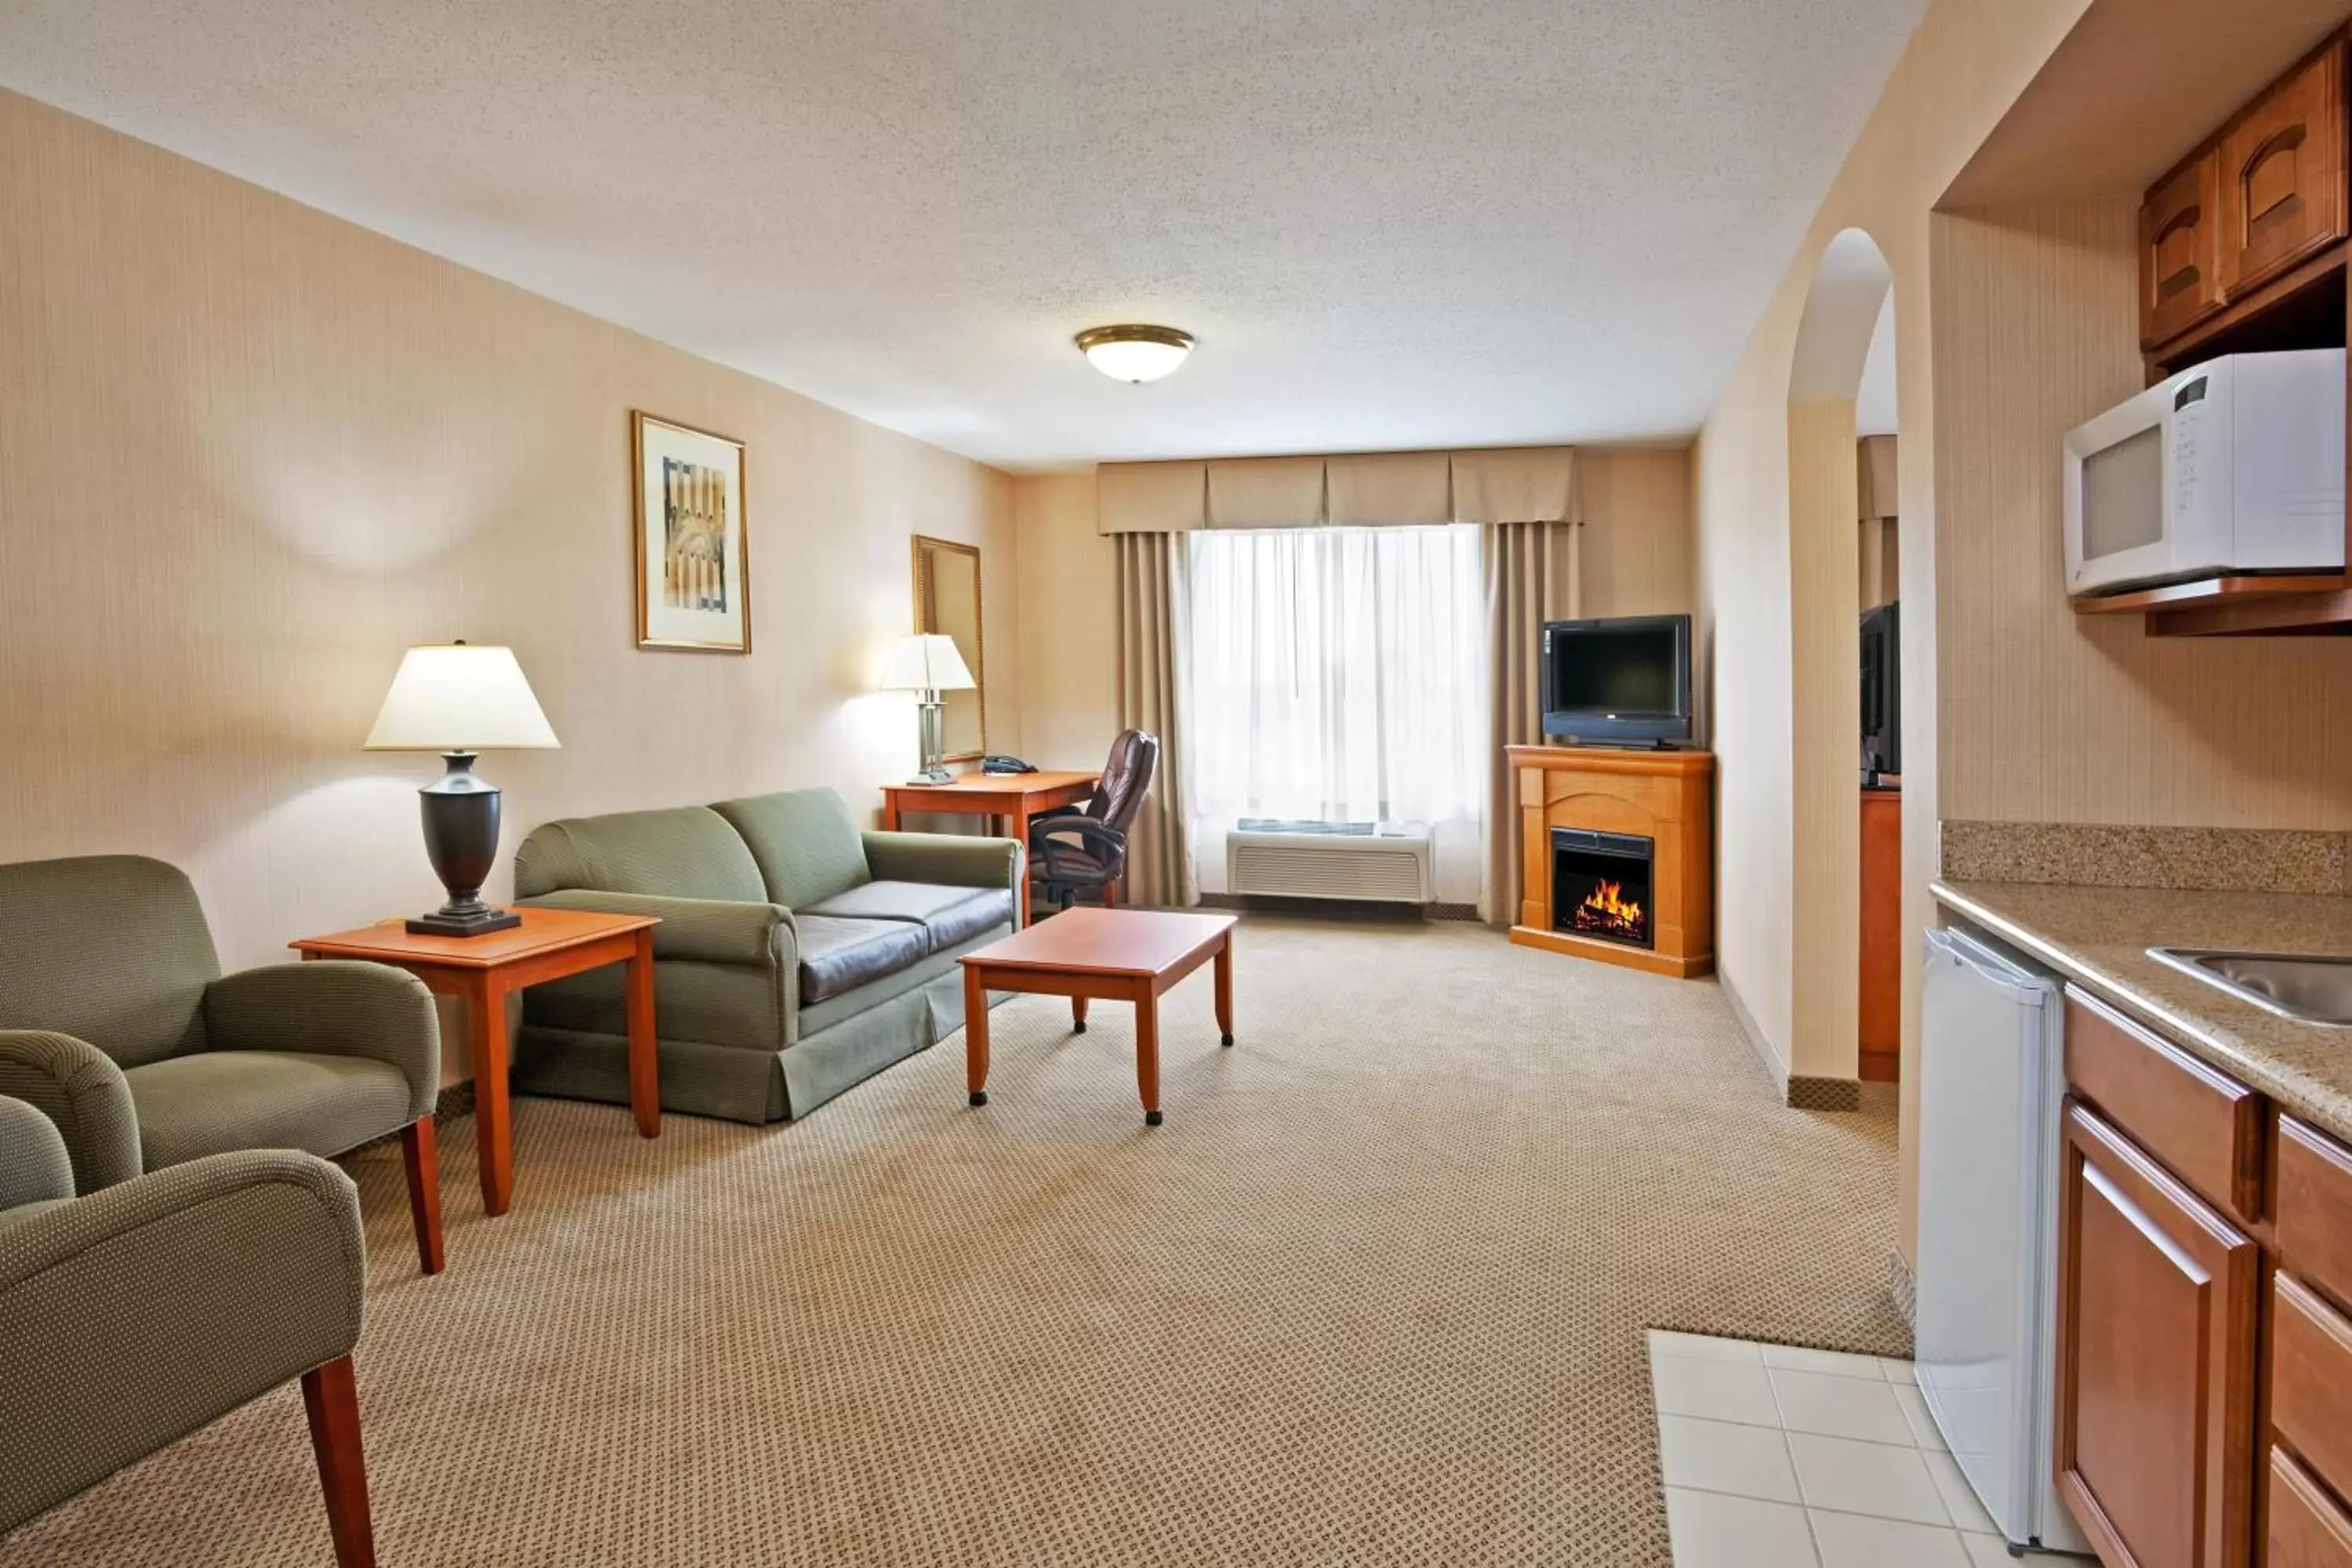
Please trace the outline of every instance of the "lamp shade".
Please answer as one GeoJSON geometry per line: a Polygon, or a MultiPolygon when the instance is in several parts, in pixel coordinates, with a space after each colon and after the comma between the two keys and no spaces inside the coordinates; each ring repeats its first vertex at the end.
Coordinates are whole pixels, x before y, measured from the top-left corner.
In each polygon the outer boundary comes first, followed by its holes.
{"type": "Polygon", "coordinates": [[[493,749],[550,749],[560,745],[509,647],[460,644],[415,647],[406,651],[365,744],[365,749],[467,752],[493,749]]]}
{"type": "Polygon", "coordinates": [[[976,683],[951,637],[939,634],[918,634],[899,639],[886,648],[877,686],[880,689],[942,690],[975,689],[976,683]]]}

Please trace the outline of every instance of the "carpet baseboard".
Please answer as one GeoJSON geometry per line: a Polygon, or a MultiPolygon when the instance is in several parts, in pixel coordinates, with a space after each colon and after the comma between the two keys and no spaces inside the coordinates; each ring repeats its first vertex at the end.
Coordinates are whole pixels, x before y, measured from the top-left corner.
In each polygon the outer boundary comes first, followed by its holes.
{"type": "Polygon", "coordinates": [[[1201,893],[1198,908],[1223,911],[1275,913],[1363,921],[1476,921],[1480,919],[1475,904],[1442,902],[1418,904],[1271,895],[1244,895],[1201,893]]]}
{"type": "Polygon", "coordinates": [[[1886,1285],[1888,1295],[1907,1325],[1916,1326],[1916,1279],[1912,1270],[1899,1252],[1889,1252],[1886,1260],[1886,1285]]]}

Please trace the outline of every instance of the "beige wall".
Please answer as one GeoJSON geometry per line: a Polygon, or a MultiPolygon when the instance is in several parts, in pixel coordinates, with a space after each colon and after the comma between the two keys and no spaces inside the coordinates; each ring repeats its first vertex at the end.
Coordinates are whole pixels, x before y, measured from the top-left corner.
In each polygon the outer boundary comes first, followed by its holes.
{"type": "MultiPolygon", "coordinates": [[[[1787,933],[1846,876],[1843,864],[1789,857],[1793,793],[1801,773],[1852,764],[1850,734],[1804,735],[1790,722],[1792,524],[1789,507],[1790,366],[1808,290],[1823,247],[1846,227],[1867,231],[1894,272],[1902,430],[1898,566],[1905,604],[1936,610],[1905,616],[1905,927],[1926,926],[1938,822],[1946,817],[2339,827],[2352,816],[2345,717],[2352,647],[2287,641],[2188,645],[2150,643],[2137,626],[2078,619],[2059,592],[2053,451],[2064,427],[2138,384],[2132,348],[2129,197],[1972,215],[1931,212],[1954,176],[2084,12],[2089,0],[1934,0],[1749,341],[1699,440],[1699,575],[1714,662],[1721,773],[1721,967],[1784,1065],[1807,1050],[1789,1000],[1790,982],[1843,985],[1803,972],[1787,933]]],[[[1912,1231],[1918,960],[1906,942],[1904,1245],[1912,1231]]]]}
{"type": "Polygon", "coordinates": [[[1116,674],[1116,566],[1111,541],[1097,534],[1096,477],[1089,473],[1021,475],[1014,479],[1021,600],[1026,609],[1018,630],[1018,665],[1024,695],[1023,742],[1024,758],[1041,767],[1099,767],[1118,728],[1116,674]]]}
{"type": "MultiPolygon", "coordinates": [[[[426,908],[440,897],[422,852],[415,790],[438,771],[434,758],[359,751],[404,645],[457,637],[513,644],[564,749],[488,755],[482,771],[506,787],[507,847],[543,818],[828,783],[865,811],[917,761],[910,700],[862,689],[873,647],[910,626],[909,534],[919,531],[983,545],[990,647],[1013,649],[1020,618],[1012,479],[511,288],[16,95],[0,97],[0,858],[131,850],[172,859],[193,873],[228,965],[278,960],[287,939],[426,908]],[[754,651],[749,658],[640,651],[632,647],[629,410],[639,407],[746,440],[754,651]]],[[[990,660],[990,739],[1004,750],[1021,745],[1020,659],[990,660]]]]}
{"type": "Polygon", "coordinates": [[[1854,403],[1846,399],[1795,404],[1788,409],[1789,436],[1793,756],[1818,764],[1797,766],[1792,778],[1793,855],[1815,900],[1800,907],[1791,931],[1791,1009],[1788,1065],[1792,1076],[1853,1079],[1858,1068],[1860,882],[1858,776],[1856,548],[1857,452],[1854,403]]]}

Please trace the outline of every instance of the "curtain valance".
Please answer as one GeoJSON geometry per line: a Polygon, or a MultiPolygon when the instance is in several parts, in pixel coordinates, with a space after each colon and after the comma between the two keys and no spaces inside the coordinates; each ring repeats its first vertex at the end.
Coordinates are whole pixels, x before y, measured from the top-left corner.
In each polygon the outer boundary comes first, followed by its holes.
{"type": "Polygon", "coordinates": [[[1581,521],[1574,448],[1532,447],[1177,462],[1105,463],[1097,470],[1098,533],[1185,531],[1204,529],[1573,522],[1581,521]]]}

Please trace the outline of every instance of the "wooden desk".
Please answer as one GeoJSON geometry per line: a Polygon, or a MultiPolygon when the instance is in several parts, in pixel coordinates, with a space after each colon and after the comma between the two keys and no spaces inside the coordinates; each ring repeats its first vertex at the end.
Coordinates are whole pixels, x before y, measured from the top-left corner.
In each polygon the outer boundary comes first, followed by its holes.
{"type": "MultiPolygon", "coordinates": [[[[651,930],[660,921],[653,918],[554,909],[520,908],[520,927],[471,939],[408,933],[399,921],[290,943],[306,959],[362,960],[395,966],[416,975],[435,993],[465,999],[475,1053],[476,1121],[483,1206],[493,1216],[510,1207],[513,1174],[505,1001],[512,991],[616,963],[625,964],[631,1105],[642,1136],[658,1136],[659,1112],[651,930]]],[[[423,1201],[412,1171],[412,1205],[423,1201]]],[[[438,1182],[428,1167],[422,1180],[438,1182]]]]}
{"type": "MultiPolygon", "coordinates": [[[[1031,817],[1089,800],[1099,786],[1099,772],[1042,771],[1026,774],[967,773],[946,784],[908,784],[884,786],[883,827],[897,830],[905,813],[973,815],[1003,821],[1003,833],[1026,846],[1031,817]]],[[[1029,884],[1024,873],[1021,893],[1023,923],[1026,927],[1030,918],[1029,884]]]]}
{"type": "Polygon", "coordinates": [[[1224,1047],[1234,1044],[1232,936],[1234,916],[1079,907],[964,955],[959,961],[963,967],[969,1104],[986,1105],[990,1045],[987,991],[993,990],[1068,996],[1076,1032],[1084,1032],[1090,999],[1126,1000],[1135,1007],[1137,1082],[1147,1125],[1160,1126],[1157,998],[1206,962],[1215,961],[1215,1014],[1224,1047]]]}

